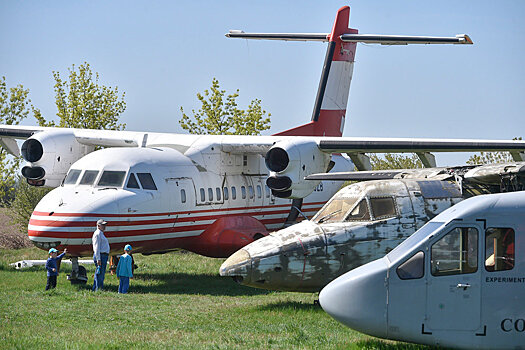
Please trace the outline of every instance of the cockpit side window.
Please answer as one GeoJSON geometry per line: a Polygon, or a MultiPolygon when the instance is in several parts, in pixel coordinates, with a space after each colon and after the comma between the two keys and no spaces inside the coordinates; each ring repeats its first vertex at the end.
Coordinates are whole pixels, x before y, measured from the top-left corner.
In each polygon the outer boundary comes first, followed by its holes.
{"type": "Polygon", "coordinates": [[[65,179],[64,182],[65,185],[74,184],[76,183],[78,179],[81,172],[81,170],[75,169],[71,169],[65,179]]]}
{"type": "Polygon", "coordinates": [[[486,231],[485,258],[485,269],[490,272],[499,271],[510,270],[514,268],[515,260],[515,234],[513,228],[488,228],[486,231]]]}
{"type": "Polygon", "coordinates": [[[398,266],[396,272],[400,279],[406,280],[409,279],[418,279],[424,276],[424,252],[420,251],[413,255],[407,260],[398,266]]]}
{"type": "Polygon", "coordinates": [[[86,170],[83,175],[79,183],[79,185],[93,185],[94,182],[99,172],[100,171],[92,170],[86,170]]]}
{"type": "Polygon", "coordinates": [[[136,189],[140,189],[140,187],[138,183],[134,174],[132,173],[130,173],[130,174],[127,185],[125,186],[128,188],[136,189]]]}
{"type": "Polygon", "coordinates": [[[121,187],[124,181],[124,180],[126,173],[125,171],[104,171],[102,174],[98,183],[98,186],[107,187],[121,187]]]}
{"type": "Polygon", "coordinates": [[[346,218],[345,220],[348,221],[366,221],[370,220],[370,213],[368,207],[367,202],[365,198],[363,198],[359,203],[349,214],[346,218]]]}
{"type": "Polygon", "coordinates": [[[471,227],[458,227],[453,229],[431,246],[431,272],[433,276],[437,276],[463,274],[473,273],[477,271],[478,259],[478,229],[471,227]]]}
{"type": "Polygon", "coordinates": [[[387,197],[383,198],[370,198],[370,203],[372,214],[375,219],[379,219],[391,217],[395,217],[397,215],[396,212],[395,202],[393,197],[387,197]]]}
{"type": "Polygon", "coordinates": [[[157,190],[157,188],[153,179],[152,175],[149,173],[137,173],[137,175],[141,184],[143,189],[148,190],[157,190]]]}
{"type": "Polygon", "coordinates": [[[341,222],[344,217],[347,213],[354,205],[358,198],[352,197],[335,197],[325,205],[312,219],[313,221],[318,223],[337,222],[341,222]]]}

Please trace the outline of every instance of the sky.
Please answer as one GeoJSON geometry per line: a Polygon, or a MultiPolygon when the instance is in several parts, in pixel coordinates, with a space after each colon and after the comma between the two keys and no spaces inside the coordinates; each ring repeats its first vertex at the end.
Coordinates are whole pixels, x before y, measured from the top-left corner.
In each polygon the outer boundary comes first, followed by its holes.
{"type": "MultiPolygon", "coordinates": [[[[308,122],[311,116],[326,49],[326,43],[307,42],[253,41],[224,38],[229,29],[240,29],[249,32],[295,32],[330,33],[337,9],[346,5],[351,6],[350,27],[358,29],[360,33],[447,36],[466,33],[472,38],[474,45],[430,45],[384,46],[358,44],[343,136],[512,139],[517,136],[525,136],[525,70],[523,62],[525,47],[525,1],[478,1],[446,0],[429,2],[415,1],[295,1],[277,0],[255,1],[99,1],[22,1],[0,0],[0,75],[6,77],[8,87],[20,84],[29,89],[32,102],[49,119],[56,117],[52,71],[59,71],[64,78],[71,66],[88,62],[94,71],[100,73],[100,83],[114,87],[125,93],[127,108],[121,117],[128,130],[158,132],[184,132],[179,124],[181,106],[187,111],[200,108],[195,94],[209,88],[214,76],[229,93],[240,90],[239,105],[245,108],[253,98],[261,99],[263,108],[272,114],[272,128],[264,134],[274,133],[308,122]]],[[[467,159],[468,155],[437,155],[438,165],[459,165],[467,159]]],[[[23,124],[37,124],[33,119],[23,124]]]]}

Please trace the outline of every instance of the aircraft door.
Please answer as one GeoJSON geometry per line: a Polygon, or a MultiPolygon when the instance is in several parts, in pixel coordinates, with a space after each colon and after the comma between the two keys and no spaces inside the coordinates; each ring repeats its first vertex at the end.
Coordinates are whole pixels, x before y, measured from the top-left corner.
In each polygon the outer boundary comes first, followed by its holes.
{"type": "Polygon", "coordinates": [[[426,263],[429,273],[427,273],[426,310],[426,317],[425,330],[429,331],[434,330],[476,330],[480,327],[481,285],[481,270],[480,266],[483,259],[481,255],[481,246],[478,241],[483,235],[483,231],[476,224],[459,226],[446,230],[444,234],[438,236],[430,242],[427,250],[429,258],[426,263]]]}
{"type": "Polygon", "coordinates": [[[191,178],[167,178],[166,181],[168,185],[169,191],[169,211],[179,211],[183,210],[188,207],[192,207],[196,206],[195,186],[191,178]]]}

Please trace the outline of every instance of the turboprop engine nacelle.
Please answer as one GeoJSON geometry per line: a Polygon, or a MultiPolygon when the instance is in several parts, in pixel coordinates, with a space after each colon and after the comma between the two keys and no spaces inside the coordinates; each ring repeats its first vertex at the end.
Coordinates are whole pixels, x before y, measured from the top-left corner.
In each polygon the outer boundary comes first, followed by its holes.
{"type": "Polygon", "coordinates": [[[27,139],[22,145],[21,150],[22,156],[27,162],[25,166],[21,169],[22,174],[30,185],[37,186],[55,187],[59,186],[67,173],[72,163],[94,150],[94,146],[88,146],[80,144],[77,140],[72,130],[56,130],[40,132],[27,139]]]}
{"type": "Polygon", "coordinates": [[[320,172],[326,172],[330,162],[330,155],[322,152],[314,141],[308,140],[286,140],[277,143],[266,153],[265,160],[266,166],[271,172],[267,182],[268,187],[271,189],[274,196],[282,198],[303,198],[312,193],[320,181],[313,181],[303,179],[308,175],[320,172]]]}

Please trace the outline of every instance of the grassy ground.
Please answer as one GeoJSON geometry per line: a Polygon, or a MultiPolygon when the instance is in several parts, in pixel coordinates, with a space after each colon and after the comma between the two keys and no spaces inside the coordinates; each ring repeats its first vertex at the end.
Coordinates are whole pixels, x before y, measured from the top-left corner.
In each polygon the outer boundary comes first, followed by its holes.
{"type": "MultiPolygon", "coordinates": [[[[17,271],[7,264],[24,259],[46,259],[46,253],[35,248],[17,250],[0,250],[0,348],[30,349],[34,348],[91,349],[144,348],[217,349],[290,348],[313,349],[427,349],[416,345],[381,341],[353,331],[336,322],[313,303],[317,294],[270,292],[237,285],[230,279],[218,276],[218,268],[224,259],[211,259],[188,253],[174,253],[157,256],[134,256],[139,268],[131,281],[130,294],[120,295],[116,293],[118,282],[115,276],[106,275],[104,292],[91,293],[88,286],[72,286],[66,280],[66,274],[70,272],[70,266],[64,264],[59,275],[57,289],[45,292],[46,274],[43,266],[17,271]]],[[[93,267],[88,265],[89,283],[92,283],[93,267]]]]}

